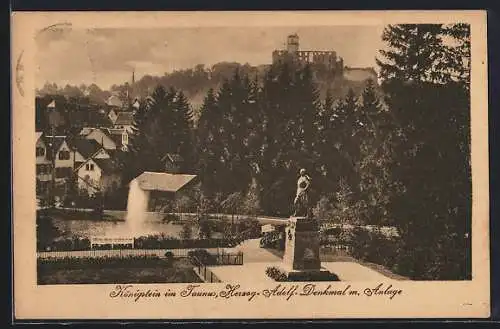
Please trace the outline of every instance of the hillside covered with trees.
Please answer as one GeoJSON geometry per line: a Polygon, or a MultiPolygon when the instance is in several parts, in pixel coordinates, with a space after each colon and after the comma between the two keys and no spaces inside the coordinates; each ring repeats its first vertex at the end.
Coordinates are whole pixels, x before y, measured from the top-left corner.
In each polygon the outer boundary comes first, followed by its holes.
{"type": "MultiPolygon", "coordinates": [[[[270,65],[253,66],[234,62],[221,62],[210,67],[200,64],[192,68],[179,70],[159,76],[145,75],[133,83],[131,81],[113,85],[109,90],[104,90],[95,84],[75,86],[70,85],[60,86],[54,83],[47,83],[41,88],[36,90],[37,96],[60,95],[68,97],[85,97],[92,103],[102,106],[112,94],[117,94],[124,101],[127,96],[127,88],[134,97],[144,98],[151,94],[159,84],[167,89],[173,87],[183,91],[194,111],[195,119],[197,119],[205,96],[209,89],[217,90],[221,87],[225,80],[230,79],[237,69],[242,76],[247,76],[253,80],[262,81],[270,65]]],[[[324,99],[329,91],[333,97],[339,99],[346,95],[350,88],[358,95],[360,95],[366,83],[366,79],[356,77],[356,79],[340,79],[333,82],[320,79],[315,79],[320,97],[324,99]]]]}

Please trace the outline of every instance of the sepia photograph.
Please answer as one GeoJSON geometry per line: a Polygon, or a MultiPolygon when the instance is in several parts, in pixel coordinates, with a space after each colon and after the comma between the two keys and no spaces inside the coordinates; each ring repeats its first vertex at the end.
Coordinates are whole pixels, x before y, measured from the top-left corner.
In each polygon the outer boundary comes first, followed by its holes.
{"type": "MultiPolygon", "coordinates": [[[[13,88],[20,100],[23,124],[22,145],[15,145],[21,160],[32,163],[33,173],[17,170],[14,156],[14,175],[22,175],[27,198],[33,197],[32,219],[18,214],[13,220],[34,238],[30,245],[21,245],[24,254],[32,258],[33,289],[104,289],[109,303],[132,301],[178,298],[229,302],[238,297],[255,309],[261,299],[276,303],[271,297],[281,296],[282,306],[325,303],[316,297],[366,303],[379,297],[378,305],[412,299],[403,286],[436,283],[478,284],[481,288],[481,314],[488,314],[488,185],[480,178],[475,181],[474,170],[487,175],[487,154],[473,160],[475,138],[483,139],[480,152],[487,152],[487,131],[474,132],[471,122],[487,128],[487,103],[474,122],[472,91],[485,102],[486,80],[482,42],[472,39],[471,18],[385,21],[381,19],[351,20],[339,15],[342,24],[315,23],[315,13],[304,14],[308,23],[279,16],[274,24],[258,24],[260,15],[246,15],[251,24],[240,22],[246,13],[223,13],[218,23],[199,24],[195,14],[172,19],[173,24],[159,24],[156,15],[147,26],[100,24],[84,12],[71,24],[71,15],[36,29],[28,52],[18,52],[13,88]],[[474,214],[473,195],[485,197],[478,216],[474,214]],[[473,85],[473,60],[484,67],[479,67],[479,88],[473,85]],[[232,16],[241,23],[224,25],[224,17],[232,16]],[[475,45],[480,45],[478,57],[471,56],[475,45]],[[476,251],[473,235],[481,240],[476,251]]],[[[342,317],[323,310],[309,316],[342,317]]],[[[475,14],[476,24],[484,29],[482,15],[475,14]]],[[[273,21],[262,13],[260,21],[273,21]]],[[[14,239],[29,238],[18,232],[14,239]]]]}

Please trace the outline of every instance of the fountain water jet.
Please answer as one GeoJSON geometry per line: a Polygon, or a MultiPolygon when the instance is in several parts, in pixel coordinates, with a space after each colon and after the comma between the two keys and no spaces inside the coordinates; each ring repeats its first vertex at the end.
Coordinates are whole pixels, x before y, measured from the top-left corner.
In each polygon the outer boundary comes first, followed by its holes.
{"type": "Polygon", "coordinates": [[[129,183],[129,191],[127,205],[127,212],[125,220],[125,224],[122,229],[110,231],[106,233],[106,237],[127,237],[127,238],[158,233],[159,232],[153,232],[149,229],[147,224],[148,208],[151,192],[154,191],[167,194],[172,198],[180,189],[184,188],[194,181],[197,175],[177,174],[154,172],[144,172],[129,183]]]}
{"type": "Polygon", "coordinates": [[[150,191],[145,190],[141,189],[138,180],[133,179],[130,184],[129,189],[127,205],[126,226],[126,230],[135,236],[142,233],[145,229],[144,224],[146,217],[146,213],[148,209],[149,198],[150,196],[150,191]]]}

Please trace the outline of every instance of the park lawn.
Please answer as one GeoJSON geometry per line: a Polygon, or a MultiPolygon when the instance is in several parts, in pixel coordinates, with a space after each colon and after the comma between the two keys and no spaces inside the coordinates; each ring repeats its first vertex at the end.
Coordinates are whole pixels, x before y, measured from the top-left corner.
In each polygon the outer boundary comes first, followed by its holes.
{"type": "Polygon", "coordinates": [[[111,267],[104,264],[100,268],[76,269],[58,269],[47,266],[38,269],[38,285],[44,285],[67,284],[94,284],[157,283],[197,283],[201,281],[194,271],[191,262],[186,258],[175,259],[171,265],[165,260],[159,260],[155,266],[141,267],[132,267],[128,266],[120,267],[111,267]]]}

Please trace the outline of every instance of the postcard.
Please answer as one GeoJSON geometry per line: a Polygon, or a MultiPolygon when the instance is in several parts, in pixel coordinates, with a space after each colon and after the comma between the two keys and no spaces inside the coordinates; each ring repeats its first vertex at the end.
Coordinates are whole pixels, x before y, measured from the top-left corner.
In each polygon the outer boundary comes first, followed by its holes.
{"type": "Polygon", "coordinates": [[[16,319],[150,319],[171,320],[258,319],[471,318],[487,318],[490,314],[488,132],[486,17],[485,11],[261,11],[257,12],[16,12],[12,13],[13,225],[14,306],[16,319]]]}

